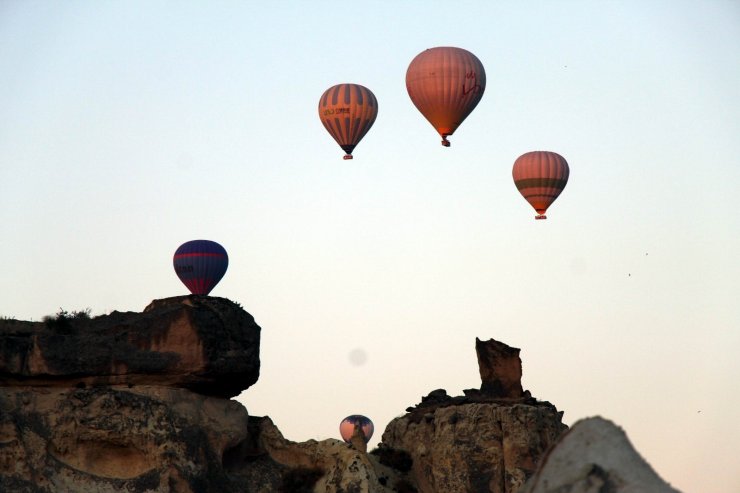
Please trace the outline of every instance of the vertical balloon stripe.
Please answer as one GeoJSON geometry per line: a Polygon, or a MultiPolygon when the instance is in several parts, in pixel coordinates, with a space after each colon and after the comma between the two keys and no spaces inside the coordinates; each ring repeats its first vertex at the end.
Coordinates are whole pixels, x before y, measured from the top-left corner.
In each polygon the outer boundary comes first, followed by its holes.
{"type": "Polygon", "coordinates": [[[360,122],[360,118],[355,118],[353,122],[352,123],[352,132],[351,134],[353,138],[359,135],[360,122]]]}
{"type": "Polygon", "coordinates": [[[351,126],[351,122],[350,117],[346,117],[345,116],[343,125],[344,125],[345,134],[344,134],[350,143],[352,141],[351,126]]]}
{"type": "Polygon", "coordinates": [[[357,137],[361,139],[367,133],[369,129],[373,122],[366,119],[362,120],[358,119],[357,122],[361,124],[360,127],[356,133],[357,137]]]}
{"type": "Polygon", "coordinates": [[[333,121],[329,119],[325,119],[327,120],[323,120],[323,122],[325,126],[334,139],[338,141],[341,140],[341,135],[338,130],[334,125],[333,121]]]}
{"type": "Polygon", "coordinates": [[[343,127],[340,119],[336,117],[334,121],[335,125],[336,130],[337,128],[337,133],[339,137],[341,142],[347,142],[348,140],[344,132],[344,127],[343,127]]]}
{"type": "Polygon", "coordinates": [[[351,92],[350,85],[348,84],[343,84],[342,86],[342,90],[344,98],[344,103],[345,105],[349,105],[351,101],[351,92]]]}

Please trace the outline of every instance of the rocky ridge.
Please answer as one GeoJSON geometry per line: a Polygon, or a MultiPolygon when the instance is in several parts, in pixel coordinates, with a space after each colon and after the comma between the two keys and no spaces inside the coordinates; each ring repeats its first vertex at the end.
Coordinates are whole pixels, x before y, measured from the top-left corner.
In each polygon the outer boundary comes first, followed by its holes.
{"type": "Polygon", "coordinates": [[[206,395],[232,398],[256,382],[259,376],[259,354],[260,328],[249,314],[227,298],[184,296],[154,301],[141,312],[117,312],[93,318],[61,316],[48,318],[45,322],[3,321],[0,327],[0,387],[27,386],[50,387],[125,385],[152,385],[185,388],[206,395]]]}
{"type": "Polygon", "coordinates": [[[438,492],[553,493],[665,491],[672,489],[639,489],[641,485],[658,485],[650,474],[629,475],[610,462],[609,447],[618,447],[623,457],[616,464],[638,464],[635,451],[611,435],[585,434],[575,427],[569,432],[554,404],[536,399],[521,386],[522,367],[518,349],[493,340],[475,340],[481,378],[481,388],[466,389],[463,396],[449,396],[444,389],[435,389],[387,426],[379,447],[368,453],[359,435],[349,444],[333,439],[298,443],[285,439],[269,417],[251,417],[241,403],[229,399],[258,380],[260,326],[239,305],[222,298],[189,296],[155,300],[141,313],[114,313],[94,318],[65,315],[36,323],[0,319],[0,491],[27,493],[78,492],[287,493],[427,493],[438,492]],[[593,442],[606,444],[596,455],[593,442]],[[581,464],[574,473],[567,468],[571,464],[581,464]]]}

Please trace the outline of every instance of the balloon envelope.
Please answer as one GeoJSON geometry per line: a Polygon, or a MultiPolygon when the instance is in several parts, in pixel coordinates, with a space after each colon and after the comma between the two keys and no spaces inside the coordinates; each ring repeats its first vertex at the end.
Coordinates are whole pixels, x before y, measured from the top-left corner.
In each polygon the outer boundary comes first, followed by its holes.
{"type": "Polygon", "coordinates": [[[225,274],[228,266],[228,256],[226,250],[218,243],[208,240],[194,240],[182,244],[176,251],[173,258],[173,263],[176,274],[192,293],[196,295],[208,295],[225,274]]]}
{"type": "Polygon", "coordinates": [[[406,87],[412,102],[442,137],[443,146],[450,146],[446,137],[453,134],[458,127],[474,109],[482,98],[486,84],[486,75],[483,65],[475,55],[464,49],[453,47],[437,47],[426,50],[415,57],[409,65],[406,75],[406,87]]]}
{"type": "Polygon", "coordinates": [[[514,182],[517,188],[538,214],[535,219],[546,219],[545,213],[548,208],[557,198],[566,186],[569,176],[569,166],[565,159],[555,152],[543,151],[534,151],[523,154],[515,161],[512,172],[514,182]]]}
{"type": "Polygon", "coordinates": [[[371,128],[377,116],[378,108],[377,100],[372,92],[362,85],[346,83],[333,86],[325,91],[320,99],[318,107],[319,116],[324,127],[346,153],[343,159],[352,159],[352,153],[355,147],[371,128]]]}
{"type": "Polygon", "coordinates": [[[343,419],[340,425],[340,435],[345,442],[350,443],[356,424],[361,428],[365,436],[365,442],[367,443],[372,437],[374,430],[374,424],[370,419],[362,415],[351,415],[343,419]]]}

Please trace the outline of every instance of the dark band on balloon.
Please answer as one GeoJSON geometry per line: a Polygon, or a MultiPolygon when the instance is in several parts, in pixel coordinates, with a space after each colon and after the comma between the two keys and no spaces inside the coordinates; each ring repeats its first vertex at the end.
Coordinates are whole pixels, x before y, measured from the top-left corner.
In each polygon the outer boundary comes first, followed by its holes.
{"type": "Polygon", "coordinates": [[[565,188],[567,180],[551,178],[528,178],[524,179],[515,180],[515,184],[518,190],[522,190],[528,188],[540,187],[545,188],[556,188],[561,190],[565,188]]]}

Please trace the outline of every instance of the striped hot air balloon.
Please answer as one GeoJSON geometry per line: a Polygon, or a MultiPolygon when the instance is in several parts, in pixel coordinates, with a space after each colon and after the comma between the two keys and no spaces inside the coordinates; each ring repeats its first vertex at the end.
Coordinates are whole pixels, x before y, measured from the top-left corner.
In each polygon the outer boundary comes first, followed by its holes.
{"type": "Polygon", "coordinates": [[[447,137],[453,134],[458,127],[474,109],[482,98],[486,84],[486,75],[483,65],[477,57],[464,49],[453,47],[437,47],[426,50],[415,57],[409,65],[406,75],[406,87],[412,102],[442,137],[442,145],[450,147],[447,137]]]}
{"type": "Polygon", "coordinates": [[[374,432],[374,424],[370,419],[362,415],[351,415],[343,419],[340,425],[340,435],[345,442],[350,443],[356,425],[361,428],[365,438],[366,443],[370,440],[374,432]]]}
{"type": "Polygon", "coordinates": [[[318,107],[319,116],[322,123],[329,133],[346,153],[344,157],[345,160],[353,158],[352,153],[355,147],[371,128],[377,116],[378,110],[378,103],[376,98],[370,90],[359,84],[344,83],[333,86],[325,91],[320,99],[318,107]]]}
{"type": "Polygon", "coordinates": [[[218,243],[208,240],[193,240],[182,244],[176,251],[173,258],[174,269],[179,278],[194,295],[208,295],[225,274],[228,266],[228,256],[226,250],[218,243]]]}
{"type": "Polygon", "coordinates": [[[536,219],[546,219],[545,213],[548,208],[557,198],[566,186],[569,176],[569,166],[565,159],[555,152],[543,151],[534,151],[523,154],[515,161],[512,173],[515,185],[523,196],[537,212],[536,219]]]}

